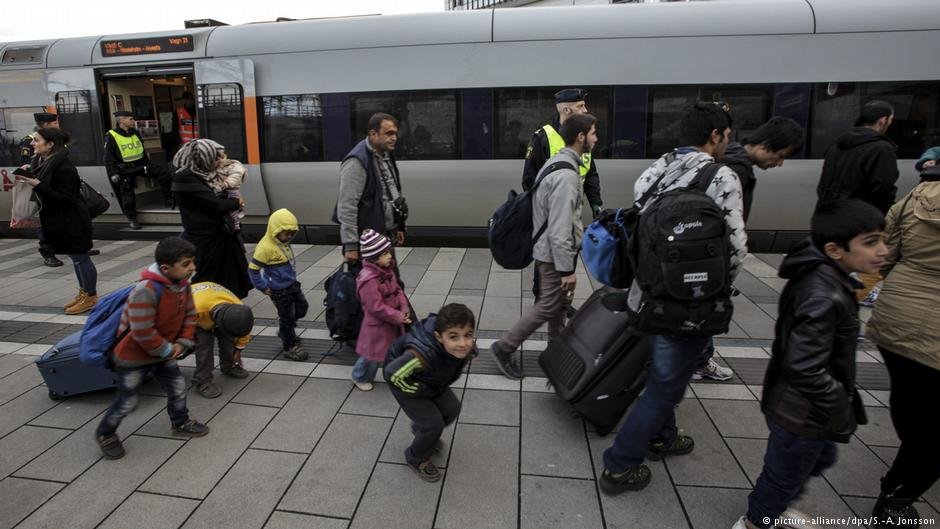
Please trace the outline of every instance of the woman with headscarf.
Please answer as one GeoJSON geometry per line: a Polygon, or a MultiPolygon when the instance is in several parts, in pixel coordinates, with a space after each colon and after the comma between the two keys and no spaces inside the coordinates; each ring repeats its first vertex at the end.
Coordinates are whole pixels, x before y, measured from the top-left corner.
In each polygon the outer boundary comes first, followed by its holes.
{"type": "Polygon", "coordinates": [[[173,191],[180,213],[184,232],[182,237],[193,243],[196,248],[196,274],[192,282],[210,281],[224,286],[240,298],[244,298],[252,288],[247,270],[247,262],[244,247],[237,234],[233,232],[225,220],[228,213],[243,208],[245,204],[243,198],[231,198],[217,195],[206,182],[207,175],[216,169],[225,151],[225,147],[210,139],[196,139],[183,145],[173,158],[173,165],[177,168],[173,178],[173,191]]]}
{"type": "Polygon", "coordinates": [[[33,163],[28,168],[29,176],[16,176],[31,187],[40,206],[39,216],[45,240],[56,254],[68,254],[72,261],[79,285],[79,293],[65,308],[65,314],[79,314],[90,310],[97,302],[97,271],[88,253],[92,246],[92,221],[81,192],[81,181],[75,165],[70,159],[66,145],[70,138],[66,132],[57,128],[38,129],[32,143],[36,156],[33,163]]]}

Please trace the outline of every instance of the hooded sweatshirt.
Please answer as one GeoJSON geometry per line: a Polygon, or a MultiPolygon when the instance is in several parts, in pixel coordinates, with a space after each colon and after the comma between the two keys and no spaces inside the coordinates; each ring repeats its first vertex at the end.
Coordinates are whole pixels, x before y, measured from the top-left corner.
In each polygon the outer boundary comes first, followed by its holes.
{"type": "Polygon", "coordinates": [[[136,367],[160,362],[166,360],[172,352],[174,342],[190,349],[194,344],[196,313],[188,280],[174,282],[162,274],[157,264],[153,264],[141,273],[141,280],[131,292],[122,313],[117,335],[130,328],[129,334],[119,342],[114,351],[116,365],[120,367],[136,367]],[[152,283],[156,282],[163,286],[159,299],[152,283]]]}
{"type": "Polygon", "coordinates": [[[435,336],[436,314],[431,314],[418,325],[414,325],[409,333],[399,338],[389,347],[385,361],[384,376],[392,388],[411,397],[422,398],[433,398],[438,396],[459,378],[467,362],[477,354],[476,346],[463,360],[448,353],[435,336]]]}
{"type": "Polygon", "coordinates": [[[817,189],[818,203],[849,199],[861,199],[873,205],[886,214],[895,200],[897,192],[896,183],[899,177],[896,154],[896,145],[884,135],[867,127],[852,127],[844,134],[838,138],[836,142],[826,153],[821,176],[817,189]]]}
{"type": "Polygon", "coordinates": [[[734,171],[737,175],[742,186],[743,198],[743,217],[745,224],[748,220],[754,192],[756,185],[756,178],[754,172],[754,162],[743,145],[735,142],[728,145],[726,150],[720,161],[734,171]]]}
{"type": "MultiPolygon", "coordinates": [[[[243,304],[241,300],[227,288],[216,283],[207,281],[193,284],[191,288],[196,314],[196,320],[199,327],[207,331],[212,331],[215,326],[215,311],[217,307],[226,304],[243,304]]],[[[244,349],[251,340],[251,333],[235,339],[235,348],[244,349]]]]}
{"type": "Polygon", "coordinates": [[[255,288],[263,292],[269,289],[274,290],[286,289],[296,282],[296,273],[294,257],[290,244],[279,241],[276,236],[285,230],[298,231],[299,227],[295,215],[285,208],[273,212],[269,218],[265,235],[256,246],[249,266],[249,275],[255,288]]]}

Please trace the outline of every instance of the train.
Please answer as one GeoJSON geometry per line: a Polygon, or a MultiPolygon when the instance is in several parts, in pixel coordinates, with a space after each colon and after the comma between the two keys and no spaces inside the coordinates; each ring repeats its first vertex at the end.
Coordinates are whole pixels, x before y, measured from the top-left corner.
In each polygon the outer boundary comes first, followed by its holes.
{"type": "Polygon", "coordinates": [[[200,135],[217,141],[248,167],[244,232],[248,241],[263,233],[267,214],[282,207],[295,212],[302,226],[298,241],[327,244],[338,242],[338,228],[332,221],[341,158],[366,134],[366,122],[373,112],[388,112],[401,121],[397,157],[410,212],[407,244],[485,246],[487,220],[512,187],[519,190],[526,146],[531,134],[554,117],[553,92],[570,86],[587,89],[587,109],[598,117],[599,142],[594,151],[605,208],[630,206],[633,182],[653,160],[677,145],[679,115],[696,99],[729,103],[738,140],[774,114],[793,118],[807,130],[806,145],[780,168],[757,172],[758,182],[748,228],[751,251],[782,251],[807,232],[824,152],[853,121],[863,103],[874,98],[890,101],[897,111],[889,135],[898,145],[901,194],[917,183],[914,162],[928,146],[940,144],[940,70],[935,65],[940,42],[940,14],[932,0],[717,0],[706,2],[653,3],[521,8],[188,27],[183,30],[0,43],[0,176],[0,220],[9,219],[12,171],[19,163],[15,146],[33,128],[33,112],[52,111],[73,138],[70,153],[85,181],[111,197],[111,209],[95,220],[96,238],[144,237],[179,232],[179,213],[163,205],[153,178],[139,179],[137,194],[142,231],[129,233],[103,167],[103,143],[115,109],[133,112],[151,160],[166,167],[180,143],[173,131],[174,111],[185,91],[195,93],[200,135]]]}

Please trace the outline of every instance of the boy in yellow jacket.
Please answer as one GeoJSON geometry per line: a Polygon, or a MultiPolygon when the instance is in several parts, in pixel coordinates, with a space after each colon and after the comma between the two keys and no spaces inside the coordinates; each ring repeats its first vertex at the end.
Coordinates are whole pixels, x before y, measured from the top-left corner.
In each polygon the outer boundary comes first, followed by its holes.
{"type": "Polygon", "coordinates": [[[236,378],[245,378],[250,375],[241,365],[241,353],[250,341],[254,319],[251,309],[247,306],[232,292],[219,284],[211,282],[202,282],[191,285],[197,320],[195,353],[196,359],[196,368],[193,378],[193,384],[200,395],[206,398],[215,398],[221,394],[221,390],[213,381],[214,357],[214,342],[219,341],[219,362],[221,371],[228,376],[236,378]]]}
{"type": "Polygon", "coordinates": [[[279,327],[278,335],[282,342],[282,354],[291,360],[304,361],[308,356],[307,352],[303,351],[300,338],[296,334],[295,327],[298,320],[306,316],[309,306],[297,277],[293,251],[289,243],[299,230],[297,219],[289,210],[283,208],[273,212],[269,218],[266,233],[256,246],[248,267],[249,275],[254,287],[271,298],[277,310],[279,327]]]}

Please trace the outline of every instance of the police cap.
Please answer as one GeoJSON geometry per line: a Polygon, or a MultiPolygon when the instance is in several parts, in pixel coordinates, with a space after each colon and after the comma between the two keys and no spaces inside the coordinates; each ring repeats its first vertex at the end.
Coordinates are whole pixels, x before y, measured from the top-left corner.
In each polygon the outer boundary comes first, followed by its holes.
{"type": "Polygon", "coordinates": [[[126,111],[120,110],[122,111],[117,111],[113,113],[114,117],[118,118],[121,117],[133,117],[133,113],[126,111]]]}
{"type": "Polygon", "coordinates": [[[567,89],[564,89],[554,94],[555,102],[560,103],[578,102],[584,100],[587,94],[586,90],[575,88],[571,88],[567,89]]]}
{"type": "Polygon", "coordinates": [[[58,120],[58,116],[56,114],[44,112],[39,113],[34,113],[33,115],[34,119],[37,124],[42,123],[52,123],[58,120]]]}

